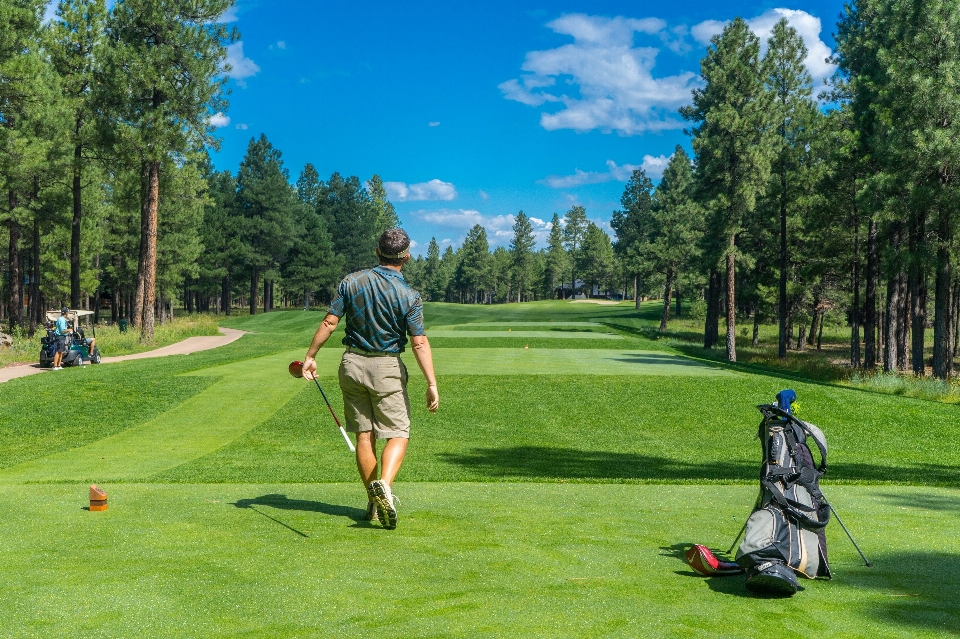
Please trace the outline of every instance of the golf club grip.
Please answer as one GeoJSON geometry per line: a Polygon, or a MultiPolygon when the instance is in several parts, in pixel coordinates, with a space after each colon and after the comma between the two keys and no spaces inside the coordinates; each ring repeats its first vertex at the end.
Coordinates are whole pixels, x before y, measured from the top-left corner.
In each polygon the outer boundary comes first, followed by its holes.
{"type": "Polygon", "coordinates": [[[351,452],[355,452],[356,450],[354,445],[350,439],[348,435],[342,426],[339,427],[340,431],[347,444],[348,447],[351,452]]]}

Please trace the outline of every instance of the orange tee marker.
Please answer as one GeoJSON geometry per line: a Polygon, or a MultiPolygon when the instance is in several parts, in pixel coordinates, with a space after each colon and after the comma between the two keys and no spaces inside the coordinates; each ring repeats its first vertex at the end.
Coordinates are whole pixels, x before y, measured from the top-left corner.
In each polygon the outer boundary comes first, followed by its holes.
{"type": "Polygon", "coordinates": [[[107,510],[107,494],[95,484],[91,484],[89,494],[90,502],[89,511],[103,511],[107,510]]]}

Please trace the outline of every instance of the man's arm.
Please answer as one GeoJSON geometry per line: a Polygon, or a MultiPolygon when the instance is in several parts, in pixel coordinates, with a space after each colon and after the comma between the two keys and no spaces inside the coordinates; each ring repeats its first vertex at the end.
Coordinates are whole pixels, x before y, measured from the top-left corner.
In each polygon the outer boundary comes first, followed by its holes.
{"type": "Polygon", "coordinates": [[[315,356],[318,351],[330,337],[337,327],[340,318],[338,316],[328,313],[318,328],[307,351],[303,364],[303,377],[310,380],[316,379],[316,367],[315,356]]]}
{"type": "Polygon", "coordinates": [[[439,396],[437,388],[437,384],[432,359],[432,354],[428,339],[426,335],[416,335],[411,337],[411,344],[418,364],[427,382],[428,386],[426,393],[426,397],[427,409],[431,412],[436,412],[439,405],[439,396]]]}

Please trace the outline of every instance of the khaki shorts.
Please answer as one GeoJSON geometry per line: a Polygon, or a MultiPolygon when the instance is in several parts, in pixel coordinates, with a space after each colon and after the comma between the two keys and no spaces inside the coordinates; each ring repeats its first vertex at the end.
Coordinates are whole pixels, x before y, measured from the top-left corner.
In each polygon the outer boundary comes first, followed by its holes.
{"type": "Polygon", "coordinates": [[[410,420],[410,403],[406,388],[408,378],[407,369],[399,357],[388,356],[384,357],[368,356],[355,353],[344,352],[339,369],[339,384],[343,395],[346,430],[353,433],[374,431],[376,439],[409,438],[410,420]]]}

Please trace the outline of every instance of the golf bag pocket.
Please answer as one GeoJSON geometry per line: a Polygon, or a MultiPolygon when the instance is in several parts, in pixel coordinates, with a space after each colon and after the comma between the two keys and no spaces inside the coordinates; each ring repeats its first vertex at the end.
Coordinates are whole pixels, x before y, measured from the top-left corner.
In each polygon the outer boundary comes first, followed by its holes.
{"type": "Polygon", "coordinates": [[[749,575],[760,567],[771,564],[781,564],[789,567],[799,574],[811,579],[820,576],[829,576],[825,563],[821,562],[821,554],[820,541],[817,533],[801,528],[789,520],[779,508],[767,506],[753,512],[747,522],[745,536],[736,556],[736,561],[749,575]]]}

